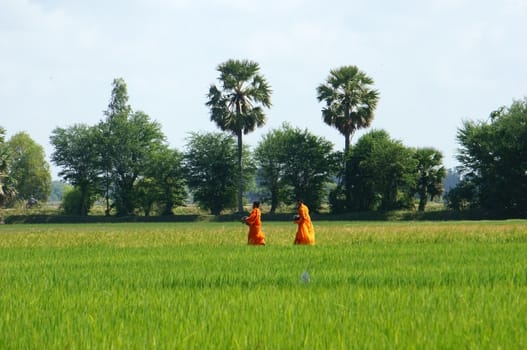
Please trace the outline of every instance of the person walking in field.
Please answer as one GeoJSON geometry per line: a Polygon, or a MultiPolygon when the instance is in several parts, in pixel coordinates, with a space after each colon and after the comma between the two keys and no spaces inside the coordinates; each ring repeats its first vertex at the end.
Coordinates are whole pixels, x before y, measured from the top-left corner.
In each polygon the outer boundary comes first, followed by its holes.
{"type": "Polygon", "coordinates": [[[249,226],[248,239],[248,245],[265,245],[265,236],[261,229],[262,224],[261,219],[260,202],[258,201],[253,202],[253,207],[252,211],[249,216],[244,217],[242,220],[249,226]]]}
{"type": "Polygon", "coordinates": [[[294,221],[298,226],[295,239],[293,244],[310,245],[315,245],[315,231],[309,213],[309,208],[305,205],[301,199],[297,199],[298,209],[298,215],[295,214],[294,221]]]}

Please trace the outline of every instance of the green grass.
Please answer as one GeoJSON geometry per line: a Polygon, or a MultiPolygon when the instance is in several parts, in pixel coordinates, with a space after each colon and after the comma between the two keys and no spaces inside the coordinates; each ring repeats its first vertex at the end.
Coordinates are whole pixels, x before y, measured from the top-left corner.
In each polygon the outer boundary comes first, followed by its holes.
{"type": "Polygon", "coordinates": [[[263,223],[269,245],[262,247],[246,247],[247,227],[236,223],[215,223],[43,225],[0,225],[0,349],[307,349],[453,349],[518,349],[527,347],[527,221],[501,221],[497,222],[402,223],[316,222],[317,245],[313,247],[291,246],[296,226],[291,223],[263,223]],[[302,282],[301,275],[308,268],[311,282],[302,282]]]}

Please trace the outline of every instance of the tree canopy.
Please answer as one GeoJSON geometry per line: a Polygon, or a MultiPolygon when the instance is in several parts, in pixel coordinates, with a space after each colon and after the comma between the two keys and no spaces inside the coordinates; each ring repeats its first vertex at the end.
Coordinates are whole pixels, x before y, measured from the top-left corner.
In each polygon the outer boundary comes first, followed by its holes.
{"type": "Polygon", "coordinates": [[[418,211],[424,211],[429,198],[430,200],[442,194],[443,190],[443,181],[446,175],[446,170],[442,163],[443,156],[441,152],[433,148],[427,147],[429,148],[419,148],[415,150],[413,156],[417,161],[417,175],[415,191],[419,197],[419,202],[418,211]]]}
{"type": "Polygon", "coordinates": [[[322,116],[325,123],[336,128],[345,138],[345,153],[347,153],[350,146],[351,139],[356,131],[363,128],[369,127],[372,121],[379,97],[379,92],[371,87],[374,83],[372,78],[367,75],[356,66],[344,66],[339,68],[331,70],[326,82],[320,85],[317,89],[317,97],[320,102],[325,102],[325,106],[322,110],[322,116]]]}
{"type": "Polygon", "coordinates": [[[46,201],[51,193],[51,175],[49,165],[46,160],[43,147],[35,142],[26,132],[19,132],[11,137],[8,144],[12,158],[10,166],[10,177],[17,179],[17,190],[19,199],[26,200],[33,198],[39,201],[46,201]]]}
{"type": "Polygon", "coordinates": [[[13,200],[16,196],[17,192],[15,187],[16,181],[9,174],[9,168],[11,160],[10,152],[5,141],[5,136],[6,130],[0,126],[0,206],[4,206],[8,201],[13,200]]]}
{"type": "Polygon", "coordinates": [[[144,172],[153,152],[161,148],[165,141],[165,137],[161,130],[160,124],[154,121],[145,113],[141,111],[135,111],[127,104],[128,98],[126,83],[121,79],[115,79],[113,83],[112,95],[106,114],[107,118],[99,124],[102,139],[100,145],[101,149],[102,163],[106,169],[108,176],[107,180],[111,185],[111,191],[106,195],[112,197],[114,206],[118,215],[132,215],[134,208],[134,186],[136,181],[144,172]]]}
{"type": "MultiPolygon", "coordinates": [[[[236,191],[239,174],[236,169],[237,151],[235,141],[232,136],[219,133],[191,133],[186,145],[185,158],[185,167],[187,175],[188,184],[195,201],[199,203],[200,207],[206,210],[210,210],[211,214],[218,215],[225,209],[234,207],[236,202],[236,191]]],[[[241,155],[245,157],[244,167],[242,173],[244,177],[241,181],[247,183],[254,174],[255,170],[247,150],[241,155]]]]}
{"type": "Polygon", "coordinates": [[[470,196],[474,205],[490,211],[509,213],[524,213],[527,207],[527,98],[514,101],[510,107],[502,107],[491,113],[489,119],[485,121],[465,121],[456,136],[460,146],[457,158],[461,164],[459,169],[463,175],[463,182],[458,186],[474,189],[470,196]],[[469,182],[473,186],[466,186],[469,182]]]}
{"type": "Polygon", "coordinates": [[[74,207],[77,215],[86,215],[95,200],[96,195],[101,193],[101,181],[100,177],[102,173],[101,155],[99,146],[100,137],[98,128],[89,126],[84,124],[76,124],[67,128],[58,127],[53,130],[50,139],[51,144],[54,146],[54,151],[51,156],[51,161],[61,168],[59,175],[66,181],[78,189],[76,195],[79,202],[74,207]]]}
{"type": "Polygon", "coordinates": [[[294,202],[295,198],[300,198],[316,211],[320,208],[327,195],[327,185],[336,168],[335,156],[333,152],[333,144],[324,138],[315,136],[306,129],[294,128],[285,122],[281,128],[270,131],[262,140],[255,151],[255,157],[261,170],[261,185],[267,189],[271,195],[272,213],[281,200],[287,204],[294,202]]]}
{"type": "Polygon", "coordinates": [[[392,139],[385,130],[372,130],[361,137],[351,152],[350,165],[352,204],[352,208],[359,211],[374,210],[390,210],[412,207],[413,190],[416,179],[416,161],[412,156],[412,150],[404,146],[400,141],[392,139]]]}

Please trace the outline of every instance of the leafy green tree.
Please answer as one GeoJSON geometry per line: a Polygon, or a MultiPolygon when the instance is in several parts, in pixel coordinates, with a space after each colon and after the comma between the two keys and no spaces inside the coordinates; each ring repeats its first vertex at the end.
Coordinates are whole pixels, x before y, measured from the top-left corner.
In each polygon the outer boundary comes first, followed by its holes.
{"type": "Polygon", "coordinates": [[[351,177],[350,150],[351,140],[356,131],[360,129],[369,127],[373,119],[375,110],[379,99],[379,92],[371,87],[374,83],[373,79],[360,70],[355,66],[345,66],[331,70],[326,82],[318,86],[317,91],[317,97],[320,102],[325,101],[325,106],[322,110],[322,117],[325,123],[337,129],[345,137],[345,144],[343,156],[344,168],[343,176],[344,190],[348,203],[351,199],[351,177]]]}
{"type": "Polygon", "coordinates": [[[187,196],[184,163],[184,154],[175,149],[171,150],[167,149],[162,152],[157,153],[154,159],[154,165],[152,168],[156,170],[153,175],[162,191],[162,195],[160,202],[163,206],[162,215],[168,216],[173,215],[172,208],[183,205],[187,196]]]}
{"type": "Polygon", "coordinates": [[[478,201],[471,204],[489,211],[516,214],[524,214],[527,207],[527,97],[522,100],[514,101],[510,107],[502,107],[491,113],[489,121],[465,121],[457,134],[457,139],[460,145],[457,157],[461,164],[460,168],[464,181],[472,184],[472,188],[475,193],[470,197],[478,201]]]}
{"type": "Polygon", "coordinates": [[[360,138],[352,151],[351,161],[352,165],[352,193],[355,210],[390,210],[411,207],[413,195],[412,190],[415,186],[417,161],[412,157],[412,150],[406,147],[399,141],[391,139],[385,130],[373,130],[360,138]]]}
{"type": "Polygon", "coordinates": [[[55,147],[51,157],[52,162],[61,168],[58,175],[62,177],[66,182],[74,186],[77,190],[71,194],[68,200],[68,208],[72,210],[77,215],[83,216],[87,215],[94,202],[97,195],[101,193],[101,179],[102,169],[101,156],[99,147],[100,135],[97,127],[93,127],[83,124],[76,124],[67,128],[62,128],[58,127],[53,130],[50,139],[51,144],[55,147]],[[74,206],[70,204],[74,201],[79,201],[74,206]]]}
{"type": "Polygon", "coordinates": [[[121,141],[113,144],[109,151],[111,158],[112,165],[113,195],[114,204],[118,215],[132,215],[134,207],[134,198],[133,193],[135,181],[144,173],[152,155],[152,151],[160,147],[164,139],[160,126],[157,122],[152,122],[148,116],[142,112],[136,112],[127,119],[123,119],[117,118],[110,121],[110,128],[113,130],[112,137],[121,141]]]}
{"type": "Polygon", "coordinates": [[[264,135],[255,150],[254,155],[257,165],[259,176],[261,180],[260,186],[264,188],[269,194],[269,199],[271,204],[270,213],[274,213],[281,202],[286,202],[291,190],[288,191],[288,186],[285,181],[285,168],[290,154],[286,146],[286,132],[282,129],[275,129],[264,135]]]}
{"type": "Polygon", "coordinates": [[[268,189],[271,194],[271,213],[281,200],[287,204],[293,202],[296,197],[300,197],[315,210],[319,209],[327,194],[327,185],[336,168],[336,162],[333,150],[333,144],[323,138],[315,136],[307,130],[292,127],[285,122],[280,129],[273,130],[264,137],[255,151],[255,157],[263,179],[262,186],[268,189]]]}
{"type": "Polygon", "coordinates": [[[114,183],[115,177],[113,169],[115,161],[113,160],[118,156],[118,152],[112,151],[114,145],[120,142],[113,129],[111,121],[114,119],[122,119],[126,120],[133,112],[131,107],[128,103],[129,97],[126,83],[123,78],[115,78],[112,84],[112,89],[110,101],[107,109],[104,113],[107,118],[105,121],[101,121],[98,126],[101,135],[101,139],[98,143],[100,150],[103,173],[104,194],[106,206],[105,213],[108,216],[111,210],[110,197],[112,192],[115,192],[114,183]]]}
{"type": "MultiPolygon", "coordinates": [[[[200,207],[206,210],[210,210],[212,215],[219,215],[224,209],[235,207],[236,203],[236,193],[239,174],[237,170],[237,149],[235,141],[232,137],[219,133],[191,133],[186,145],[185,160],[185,166],[188,184],[195,201],[199,203],[200,207]]],[[[249,157],[249,151],[245,148],[242,156],[244,160],[243,176],[242,183],[250,181],[255,172],[255,168],[249,157]]]]}
{"type": "Polygon", "coordinates": [[[139,178],[144,175],[146,167],[153,153],[163,145],[165,138],[159,123],[152,121],[148,115],[141,111],[133,112],[127,103],[128,99],[126,84],[123,79],[115,79],[113,83],[112,97],[106,114],[107,118],[99,126],[103,140],[100,144],[106,183],[107,201],[111,195],[118,216],[133,215],[135,202],[134,193],[134,185],[139,178]]]}
{"type": "Polygon", "coordinates": [[[45,159],[45,155],[43,147],[39,145],[25,132],[19,132],[11,137],[7,144],[12,158],[9,172],[11,177],[17,181],[16,187],[19,198],[25,200],[32,198],[32,197],[42,202],[47,200],[51,192],[51,177],[49,164],[45,159]]]}
{"type": "Polygon", "coordinates": [[[136,204],[137,207],[143,210],[145,216],[150,216],[153,211],[155,206],[161,198],[161,192],[159,188],[154,179],[148,177],[144,177],[137,180],[134,188],[136,204]]]}
{"type": "Polygon", "coordinates": [[[242,160],[243,145],[242,136],[264,125],[267,120],[263,109],[271,107],[271,89],[265,78],[260,73],[260,68],[257,63],[247,60],[235,60],[231,59],[219,65],[217,69],[220,73],[219,79],[220,87],[213,85],[209,89],[207,105],[210,109],[211,121],[215,122],[221,130],[231,132],[237,139],[237,144],[238,194],[237,200],[239,213],[243,211],[243,176],[242,171],[243,167],[242,160]]]}
{"type": "Polygon", "coordinates": [[[6,130],[0,126],[0,206],[4,206],[6,203],[15,199],[17,194],[16,189],[16,181],[9,174],[9,168],[11,160],[9,149],[5,141],[5,136],[6,130]]]}
{"type": "Polygon", "coordinates": [[[477,189],[474,183],[467,179],[463,179],[457,183],[455,187],[451,188],[445,195],[446,204],[447,208],[452,209],[458,211],[463,210],[469,208],[474,208],[478,207],[479,203],[477,189]]]}
{"type": "Polygon", "coordinates": [[[163,147],[152,153],[152,157],[148,162],[146,168],[145,177],[141,178],[138,183],[137,190],[143,194],[138,196],[146,216],[150,212],[154,204],[156,204],[161,207],[161,214],[165,216],[173,215],[172,208],[183,204],[186,197],[186,183],[183,165],[183,154],[177,150],[173,150],[163,145],[163,147]]]}
{"type": "Polygon", "coordinates": [[[79,187],[69,187],[63,194],[61,203],[61,207],[63,214],[69,215],[82,216],[86,216],[86,205],[84,197],[79,187]]]}
{"type": "Polygon", "coordinates": [[[327,185],[336,169],[336,164],[333,149],[333,144],[329,141],[321,137],[315,136],[306,129],[293,128],[285,124],[282,127],[285,134],[285,149],[289,152],[285,161],[284,178],[286,183],[292,188],[294,197],[300,198],[314,210],[318,210],[327,196],[327,185]]]}
{"type": "MultiPolygon", "coordinates": [[[[110,200],[118,215],[132,215],[140,201],[141,187],[136,188],[140,180],[155,175],[151,169],[153,159],[166,147],[164,136],[158,123],[151,121],[148,115],[140,111],[134,112],[129,105],[126,84],[123,79],[114,79],[112,93],[105,119],[95,126],[78,125],[65,129],[56,127],[50,140],[56,148],[51,160],[63,168],[60,175],[78,189],[79,193],[72,194],[72,198],[80,198],[79,213],[86,215],[97,194],[104,193],[106,201],[106,215],[110,213],[110,200]]],[[[163,197],[161,201],[170,206],[177,204],[177,198],[169,198],[163,197]]],[[[155,178],[157,185],[166,187],[167,183],[161,184],[159,179],[155,178]]],[[[158,163],[154,167],[162,169],[158,163]]],[[[159,191],[166,191],[165,187],[159,191]]]]}
{"type": "Polygon", "coordinates": [[[373,179],[374,189],[380,197],[380,210],[391,210],[411,207],[413,200],[413,194],[411,190],[415,184],[415,175],[414,171],[416,164],[415,160],[411,158],[412,153],[410,149],[406,148],[400,141],[390,140],[386,140],[386,142],[382,142],[375,143],[370,157],[361,166],[366,167],[366,172],[372,175],[373,179]]]}
{"type": "Polygon", "coordinates": [[[413,157],[417,160],[417,179],[415,191],[419,197],[419,202],[418,211],[424,211],[429,198],[432,201],[436,196],[440,196],[443,191],[443,181],[446,175],[446,170],[442,163],[443,156],[441,152],[433,148],[419,148],[415,150],[413,157]]]}
{"type": "Polygon", "coordinates": [[[380,204],[380,197],[375,188],[375,170],[372,174],[370,167],[364,167],[366,161],[371,158],[374,151],[375,144],[378,142],[384,142],[390,139],[387,132],[383,130],[374,130],[360,137],[359,139],[348,157],[349,167],[348,177],[350,182],[349,186],[351,193],[351,201],[348,205],[350,210],[363,211],[377,210],[380,204]]]}

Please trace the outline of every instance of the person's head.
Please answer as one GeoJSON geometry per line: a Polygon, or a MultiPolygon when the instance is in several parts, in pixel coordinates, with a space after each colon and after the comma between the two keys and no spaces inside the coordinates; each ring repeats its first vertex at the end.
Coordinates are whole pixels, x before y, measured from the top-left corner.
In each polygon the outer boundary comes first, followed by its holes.
{"type": "Polygon", "coordinates": [[[260,204],[260,202],[258,201],[254,201],[253,204],[253,208],[259,208],[260,204]]]}
{"type": "Polygon", "coordinates": [[[304,203],[303,202],[302,199],[298,198],[295,200],[297,201],[297,205],[300,206],[304,203]]]}

